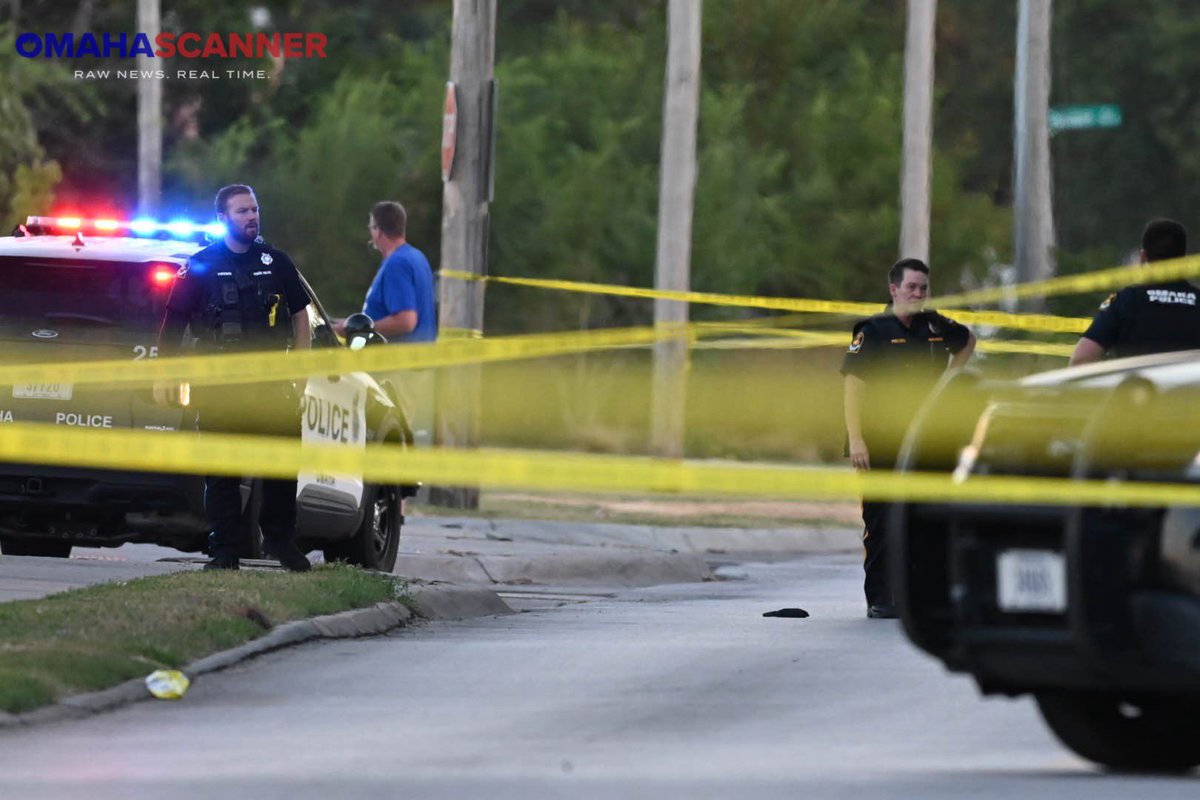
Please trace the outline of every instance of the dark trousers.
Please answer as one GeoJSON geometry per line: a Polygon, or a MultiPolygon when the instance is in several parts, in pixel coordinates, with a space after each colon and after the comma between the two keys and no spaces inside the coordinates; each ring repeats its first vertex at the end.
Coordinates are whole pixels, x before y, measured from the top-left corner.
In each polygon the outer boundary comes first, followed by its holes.
{"type": "MultiPolygon", "coordinates": [[[[292,384],[267,383],[233,387],[195,387],[193,401],[198,414],[198,428],[204,432],[235,433],[299,438],[301,421],[299,399],[292,384]]],[[[243,478],[239,476],[210,475],[205,478],[205,508],[212,529],[209,535],[209,552],[211,556],[239,554],[254,521],[243,521],[241,487],[243,478]]],[[[261,509],[258,518],[265,546],[289,542],[295,538],[296,479],[262,479],[261,509]]]]}
{"type": "MultiPolygon", "coordinates": [[[[253,519],[243,523],[241,487],[242,477],[208,475],[205,480],[205,507],[212,529],[208,538],[210,555],[238,555],[253,524],[253,519]]],[[[263,479],[262,484],[262,506],[258,517],[265,545],[269,548],[272,544],[291,542],[295,536],[296,479],[263,479]]]]}
{"type": "Polygon", "coordinates": [[[865,551],[864,569],[865,573],[864,586],[867,605],[891,606],[893,602],[890,586],[887,561],[888,535],[888,522],[890,503],[863,500],[862,505],[865,528],[863,539],[865,551]]]}

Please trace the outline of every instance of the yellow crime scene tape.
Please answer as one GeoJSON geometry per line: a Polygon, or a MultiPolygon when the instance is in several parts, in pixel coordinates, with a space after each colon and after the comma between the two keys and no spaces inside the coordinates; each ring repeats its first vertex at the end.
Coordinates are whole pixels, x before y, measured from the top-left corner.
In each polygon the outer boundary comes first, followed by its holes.
{"type": "Polygon", "coordinates": [[[1157,483],[1119,483],[1051,478],[972,476],[961,482],[943,474],[874,472],[856,473],[847,469],[537,451],[437,449],[415,450],[393,445],[368,444],[365,448],[304,444],[287,438],[109,429],[101,430],[65,429],[61,426],[18,423],[4,426],[0,439],[0,459],[7,461],[196,474],[221,474],[287,478],[304,471],[362,476],[370,482],[390,484],[425,482],[495,488],[564,491],[711,494],[848,500],[863,497],[876,500],[924,502],[969,502],[1114,506],[1200,505],[1200,486],[1157,483]]]}
{"type": "Polygon", "coordinates": [[[1200,276],[1200,256],[1189,256],[1184,258],[1152,263],[1109,268],[1090,272],[1064,276],[1007,287],[996,287],[936,298],[938,303],[948,305],[985,304],[1003,300],[1118,290],[1133,285],[1164,282],[1200,276]]]}
{"type": "MultiPolygon", "coordinates": [[[[1146,264],[1121,266],[1004,287],[994,287],[932,298],[939,307],[994,303],[1004,300],[1117,290],[1133,285],[1163,282],[1200,276],[1200,255],[1146,264]]],[[[442,269],[439,274],[452,279],[494,282],[527,287],[654,299],[666,299],[693,303],[803,312],[868,316],[879,312],[880,304],[662,290],[574,281],[477,275],[463,271],[442,269]]],[[[1086,320],[1031,314],[1017,314],[1006,312],[972,312],[957,310],[943,312],[960,316],[993,313],[997,316],[974,317],[976,323],[1036,330],[1081,332],[1086,329],[1086,320]],[[1005,318],[1016,324],[1003,324],[1005,318]]]]}
{"type": "Polygon", "coordinates": [[[116,360],[12,365],[0,367],[0,384],[73,382],[117,386],[149,384],[158,381],[186,381],[201,385],[233,385],[291,379],[312,375],[448,367],[500,361],[562,355],[648,344],[664,339],[699,335],[690,325],[610,329],[478,339],[463,338],[445,342],[406,345],[402,347],[371,347],[356,351],[340,348],[261,353],[223,354],[139,360],[116,360]]]}
{"type": "MultiPolygon", "coordinates": [[[[423,369],[567,355],[649,345],[665,339],[683,338],[693,345],[704,336],[728,335],[735,329],[694,322],[686,325],[622,328],[484,338],[463,337],[426,344],[367,348],[357,351],[335,348],[279,353],[222,354],[171,358],[6,365],[0,368],[0,386],[21,383],[75,383],[108,386],[150,385],[155,382],[186,381],[196,385],[232,385],[294,379],[312,375],[423,369]]],[[[1015,341],[995,346],[981,343],[981,349],[998,352],[1070,355],[1065,345],[1015,341]]],[[[779,335],[804,340],[789,347],[820,347],[846,344],[848,334],[833,332],[789,331],[779,335]]],[[[746,343],[718,345],[727,348],[764,346],[746,343]]],[[[744,328],[747,333],[768,334],[770,329],[744,328]]]]}
{"type": "MultiPolygon", "coordinates": [[[[768,349],[785,350],[847,345],[849,336],[845,333],[778,330],[759,328],[746,330],[746,334],[762,336],[761,340],[735,340],[701,341],[695,343],[692,349],[701,350],[768,349]]],[[[976,351],[992,353],[1039,355],[1069,358],[1075,349],[1073,344],[1012,340],[980,339],[977,343],[976,351]]]]}
{"type": "MultiPolygon", "coordinates": [[[[884,309],[882,304],[874,303],[786,298],[653,289],[615,285],[561,280],[483,276],[461,271],[443,269],[438,272],[443,277],[462,280],[483,281],[543,289],[639,298],[672,300],[698,304],[865,317],[881,313],[884,309]]],[[[1040,314],[1019,314],[997,311],[944,310],[943,313],[967,324],[984,325],[1029,331],[1081,333],[1087,329],[1091,320],[1040,314]]]]}

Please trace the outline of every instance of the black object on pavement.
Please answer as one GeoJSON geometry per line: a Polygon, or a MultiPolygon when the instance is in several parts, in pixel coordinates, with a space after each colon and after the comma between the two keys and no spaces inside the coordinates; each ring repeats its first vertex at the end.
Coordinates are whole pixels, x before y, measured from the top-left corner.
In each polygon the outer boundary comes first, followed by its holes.
{"type": "Polygon", "coordinates": [[[810,616],[806,610],[799,608],[784,608],[773,611],[764,612],[763,617],[799,618],[806,618],[810,616]]]}

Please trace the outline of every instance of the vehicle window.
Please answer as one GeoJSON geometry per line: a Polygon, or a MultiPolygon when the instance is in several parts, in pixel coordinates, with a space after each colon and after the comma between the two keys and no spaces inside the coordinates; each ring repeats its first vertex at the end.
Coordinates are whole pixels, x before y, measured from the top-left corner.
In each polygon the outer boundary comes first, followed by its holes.
{"type": "Polygon", "coordinates": [[[102,338],[102,331],[146,333],[156,331],[161,324],[177,266],[169,263],[144,263],[77,261],[0,257],[0,328],[19,327],[25,334],[31,326],[53,329],[89,329],[102,338]]]}

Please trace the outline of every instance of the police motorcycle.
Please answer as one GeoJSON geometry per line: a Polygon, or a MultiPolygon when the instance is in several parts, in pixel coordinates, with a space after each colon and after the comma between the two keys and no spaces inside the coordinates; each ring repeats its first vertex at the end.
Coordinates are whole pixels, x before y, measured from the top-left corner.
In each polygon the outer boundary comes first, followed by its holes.
{"type": "MultiPolygon", "coordinates": [[[[892,506],[895,535],[889,554],[895,603],[908,638],[953,671],[972,675],[983,695],[1033,696],[1044,719],[1062,743],[1084,758],[1113,770],[1184,772],[1200,766],[1200,508],[1185,505],[1137,506],[982,502],[907,502],[892,506]]],[[[925,404],[908,431],[898,470],[950,473],[967,484],[976,476],[1057,477],[1127,485],[1146,482],[1194,487],[1200,483],[1200,428],[1195,423],[1195,409],[1200,406],[1200,351],[1123,359],[1039,374],[1014,382],[986,382],[966,372],[946,377],[925,404]]]]}
{"type": "MultiPolygon", "coordinates": [[[[178,222],[93,220],[70,217],[32,217],[9,237],[0,237],[0,343],[6,364],[156,357],[158,331],[174,279],[201,245],[207,226],[178,222]]],[[[114,547],[127,542],[147,542],[195,552],[206,548],[208,525],[203,505],[203,476],[146,472],[136,469],[138,454],[130,453],[128,469],[102,469],[0,462],[0,552],[6,555],[68,556],[73,546],[114,547]]],[[[309,472],[297,476],[297,541],[302,550],[322,549],[326,557],[385,571],[393,570],[403,521],[403,499],[415,493],[417,487],[368,483],[358,476],[309,472]]],[[[193,429],[195,415],[191,404],[172,407],[155,404],[149,389],[101,389],[61,382],[0,387],[0,424],[27,422],[90,428],[130,428],[169,431],[193,429]]],[[[411,446],[412,433],[392,389],[365,373],[311,376],[301,399],[301,440],[363,449],[369,441],[411,446]]],[[[346,343],[334,331],[316,294],[300,275],[312,301],[308,307],[312,348],[337,348],[383,341],[367,316],[346,343]]],[[[248,478],[242,484],[245,558],[261,557],[261,534],[256,523],[262,485],[248,478]]]]}

